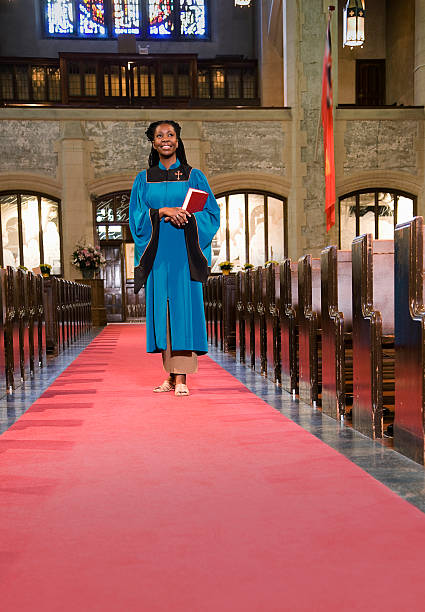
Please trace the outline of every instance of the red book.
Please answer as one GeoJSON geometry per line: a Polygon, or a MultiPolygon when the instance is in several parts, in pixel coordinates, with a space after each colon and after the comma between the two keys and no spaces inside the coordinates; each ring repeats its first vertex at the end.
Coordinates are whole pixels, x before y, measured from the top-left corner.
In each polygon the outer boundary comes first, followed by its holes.
{"type": "Polygon", "coordinates": [[[202,211],[207,200],[209,195],[207,192],[197,189],[189,188],[182,206],[183,209],[191,213],[202,211]]]}

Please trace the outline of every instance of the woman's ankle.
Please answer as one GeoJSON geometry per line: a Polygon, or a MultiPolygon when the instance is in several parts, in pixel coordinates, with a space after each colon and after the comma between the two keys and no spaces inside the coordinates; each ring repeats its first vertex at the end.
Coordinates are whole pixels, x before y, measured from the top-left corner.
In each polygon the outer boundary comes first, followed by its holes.
{"type": "Polygon", "coordinates": [[[184,374],[175,374],[175,384],[186,384],[186,375],[184,374]]]}

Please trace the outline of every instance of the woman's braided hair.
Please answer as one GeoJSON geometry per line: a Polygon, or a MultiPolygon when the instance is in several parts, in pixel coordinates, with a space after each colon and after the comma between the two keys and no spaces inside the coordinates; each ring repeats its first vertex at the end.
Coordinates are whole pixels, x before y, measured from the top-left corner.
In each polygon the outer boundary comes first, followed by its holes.
{"type": "Polygon", "coordinates": [[[157,151],[153,148],[153,144],[155,132],[156,128],[160,125],[167,124],[171,125],[175,130],[178,141],[178,146],[176,152],[177,159],[183,164],[187,165],[187,161],[184,147],[183,142],[180,137],[181,130],[181,126],[177,122],[170,120],[160,120],[162,121],[157,121],[150,124],[146,132],[145,132],[148,139],[151,141],[152,145],[148,161],[149,167],[155,166],[159,164],[159,155],[157,151]]]}

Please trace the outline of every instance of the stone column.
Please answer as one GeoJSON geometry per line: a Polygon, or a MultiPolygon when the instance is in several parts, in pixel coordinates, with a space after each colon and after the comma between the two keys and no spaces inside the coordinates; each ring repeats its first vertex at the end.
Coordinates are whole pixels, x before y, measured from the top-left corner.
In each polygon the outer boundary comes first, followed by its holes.
{"type": "Polygon", "coordinates": [[[85,136],[82,124],[78,121],[65,121],[62,125],[62,132],[59,144],[60,169],[62,176],[62,238],[64,265],[64,277],[71,280],[80,274],[71,263],[71,257],[75,244],[81,240],[92,244],[94,240],[94,234],[92,204],[87,188],[88,168],[88,142],[85,136]]]}
{"type": "Polygon", "coordinates": [[[420,106],[425,105],[425,0],[415,0],[415,51],[414,74],[414,105],[420,106]]]}

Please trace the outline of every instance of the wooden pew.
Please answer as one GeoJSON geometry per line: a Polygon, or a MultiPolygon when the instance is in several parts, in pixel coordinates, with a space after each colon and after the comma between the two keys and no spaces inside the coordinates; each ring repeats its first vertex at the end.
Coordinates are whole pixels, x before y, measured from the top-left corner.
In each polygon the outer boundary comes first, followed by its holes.
{"type": "Polygon", "coordinates": [[[254,366],[255,370],[262,374],[266,374],[267,370],[266,351],[267,342],[266,335],[265,307],[266,299],[266,282],[265,270],[261,267],[257,267],[254,272],[254,359],[254,366]]]}
{"type": "Polygon", "coordinates": [[[38,349],[38,361],[40,367],[46,367],[46,330],[45,321],[44,298],[44,279],[40,274],[35,277],[35,295],[36,299],[35,306],[34,328],[36,331],[38,337],[37,341],[38,349]]]}
{"type": "Polygon", "coordinates": [[[245,315],[245,364],[254,369],[255,363],[255,337],[254,314],[254,269],[250,269],[245,272],[245,287],[244,291],[245,315]]]}
{"type": "Polygon", "coordinates": [[[394,242],[389,240],[373,240],[371,234],[356,237],[352,244],[353,310],[353,426],[363,433],[373,438],[383,437],[383,418],[384,408],[391,410],[394,406],[394,288],[394,242]]]}
{"type": "Polygon", "coordinates": [[[245,274],[242,270],[236,273],[236,298],[235,296],[236,304],[236,325],[235,338],[236,360],[241,363],[245,363],[245,274]]]}
{"type": "Polygon", "coordinates": [[[14,274],[15,280],[15,287],[17,303],[16,304],[19,322],[19,350],[20,360],[21,380],[24,381],[30,378],[30,340],[29,317],[29,300],[27,280],[27,273],[21,269],[17,269],[14,274]]]}
{"type": "Polygon", "coordinates": [[[235,353],[236,347],[236,274],[222,275],[222,349],[225,352],[235,353]]]}
{"type": "Polygon", "coordinates": [[[7,266],[6,270],[1,270],[2,275],[3,293],[5,300],[5,309],[6,313],[5,320],[5,346],[6,368],[6,378],[7,390],[10,393],[21,384],[21,367],[20,340],[19,333],[20,327],[17,276],[16,270],[13,267],[7,266]]]}
{"type": "Polygon", "coordinates": [[[282,388],[294,395],[298,392],[298,329],[297,325],[298,309],[298,263],[292,263],[290,259],[286,259],[280,266],[280,305],[279,309],[280,329],[280,363],[281,367],[280,376],[282,388]]]}
{"type": "Polygon", "coordinates": [[[265,324],[266,330],[266,363],[267,377],[274,382],[280,382],[280,374],[281,370],[280,359],[280,331],[279,314],[280,292],[280,269],[278,264],[269,264],[266,269],[266,296],[267,294],[266,304],[265,324]]]}
{"type": "Polygon", "coordinates": [[[425,425],[424,421],[425,405],[425,320],[424,297],[425,267],[424,232],[424,222],[422,217],[417,217],[412,220],[396,227],[395,234],[395,399],[394,444],[395,449],[421,464],[425,463],[425,425]]]}
{"type": "Polygon", "coordinates": [[[26,273],[26,282],[28,298],[28,312],[29,334],[29,344],[30,368],[31,376],[34,376],[40,366],[38,353],[39,353],[38,341],[39,341],[37,325],[38,320],[36,320],[37,312],[36,276],[31,272],[26,273]]]}
{"type": "Polygon", "coordinates": [[[321,359],[320,306],[321,291],[320,280],[320,259],[313,258],[308,254],[300,258],[298,264],[298,302],[299,354],[299,399],[305,402],[314,404],[318,403],[321,390],[321,359]]]}
{"type": "Polygon", "coordinates": [[[5,289],[4,282],[5,270],[0,268],[0,396],[3,397],[7,392],[6,363],[5,331],[6,329],[6,308],[5,289]]]}
{"type": "Polygon", "coordinates": [[[342,251],[333,246],[329,246],[321,252],[321,298],[322,360],[322,395],[321,400],[323,412],[334,418],[339,418],[345,415],[347,400],[350,406],[352,402],[352,316],[352,256],[351,251],[342,251]]]}

